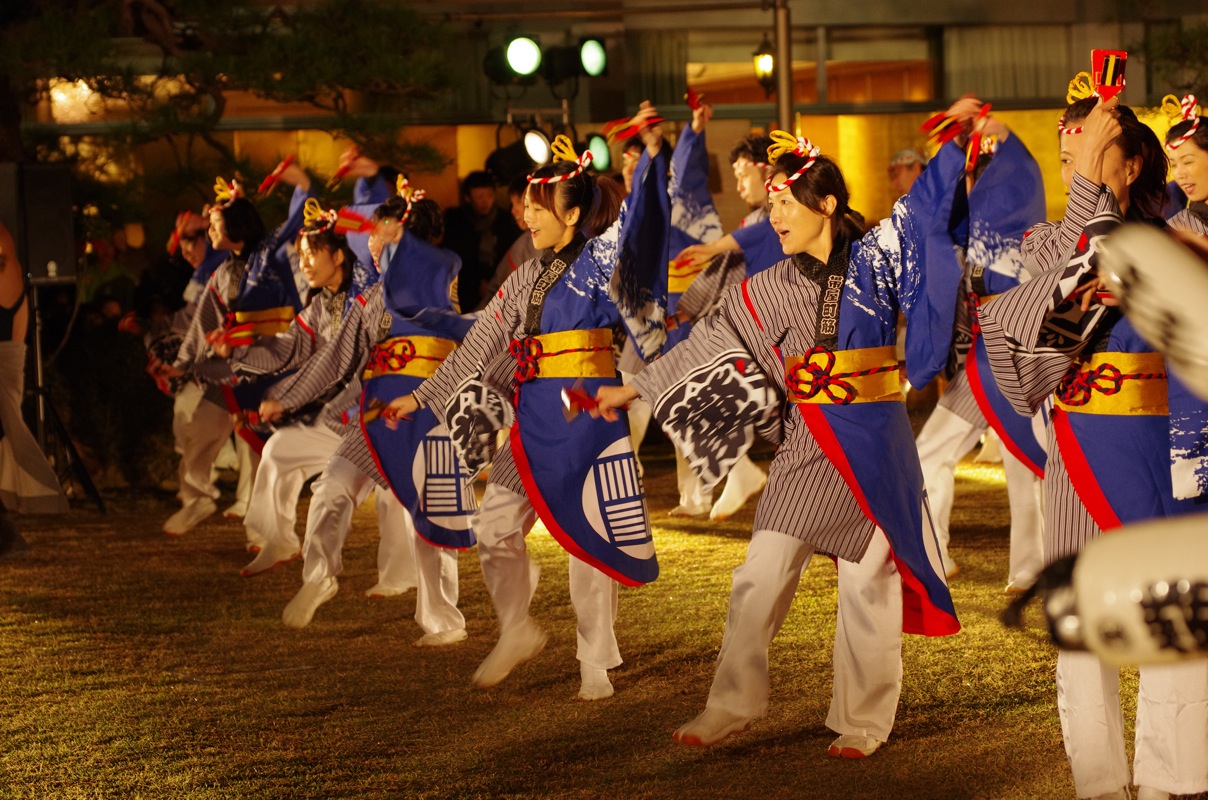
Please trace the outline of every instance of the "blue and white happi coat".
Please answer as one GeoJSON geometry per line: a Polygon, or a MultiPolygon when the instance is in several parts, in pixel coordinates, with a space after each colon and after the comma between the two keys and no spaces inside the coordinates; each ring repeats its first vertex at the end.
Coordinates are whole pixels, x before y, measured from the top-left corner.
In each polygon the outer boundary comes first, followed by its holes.
{"type": "MultiPolygon", "coordinates": [[[[583,414],[570,418],[564,416],[562,395],[575,379],[541,376],[539,362],[527,363],[537,335],[624,329],[645,359],[655,358],[664,343],[665,290],[669,217],[665,154],[650,159],[645,153],[635,174],[634,188],[612,227],[586,242],[545,296],[537,331],[525,330],[526,318],[534,286],[556,254],[548,253],[519,267],[490,301],[462,344],[414,394],[426,405],[445,409],[446,423],[471,473],[481,469],[489,455],[493,429],[512,423],[509,447],[497,453],[492,464],[491,482],[528,497],[546,528],[568,552],[626,585],[640,585],[656,579],[658,571],[644,493],[625,419],[615,424],[583,414]]],[[[581,390],[591,396],[603,385],[620,385],[619,376],[612,367],[612,374],[582,378],[581,390]]]]}

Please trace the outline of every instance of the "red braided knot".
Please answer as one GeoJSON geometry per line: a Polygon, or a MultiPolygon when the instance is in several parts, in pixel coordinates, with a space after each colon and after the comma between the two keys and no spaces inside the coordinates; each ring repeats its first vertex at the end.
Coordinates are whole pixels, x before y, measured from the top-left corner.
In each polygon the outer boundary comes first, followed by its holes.
{"type": "Polygon", "coordinates": [[[612,346],[570,348],[562,350],[545,352],[540,338],[535,337],[528,337],[518,340],[513,340],[509,346],[509,353],[516,361],[517,365],[513,373],[513,379],[518,384],[524,383],[537,377],[538,367],[538,361],[543,358],[552,357],[576,353],[587,353],[612,351],[612,346]]]}
{"type": "Polygon", "coordinates": [[[802,362],[786,375],[786,387],[792,399],[809,400],[823,393],[832,403],[846,405],[853,403],[860,392],[844,378],[857,378],[899,369],[897,365],[891,365],[845,373],[832,374],[836,360],[835,353],[827,348],[820,346],[814,346],[804,356],[802,362]],[[821,363],[811,362],[812,356],[823,353],[825,360],[821,363]]]}
{"type": "Polygon", "coordinates": [[[513,340],[509,346],[509,353],[516,361],[517,365],[513,373],[513,379],[518,384],[524,383],[536,377],[538,366],[538,360],[543,356],[543,347],[541,341],[535,337],[527,337],[519,340],[513,340]]]}
{"type": "Polygon", "coordinates": [[[1122,373],[1119,368],[1109,363],[1104,363],[1091,370],[1080,370],[1073,368],[1067,374],[1058,390],[1058,397],[1061,402],[1070,406],[1083,406],[1089,404],[1095,391],[1107,396],[1118,394],[1126,380],[1160,379],[1166,377],[1165,373],[1122,373]]]}
{"type": "Polygon", "coordinates": [[[392,339],[388,344],[374,346],[370,354],[365,371],[375,374],[393,374],[402,372],[412,360],[425,360],[438,361],[442,359],[431,356],[417,355],[415,345],[410,339],[404,338],[392,339]]]}

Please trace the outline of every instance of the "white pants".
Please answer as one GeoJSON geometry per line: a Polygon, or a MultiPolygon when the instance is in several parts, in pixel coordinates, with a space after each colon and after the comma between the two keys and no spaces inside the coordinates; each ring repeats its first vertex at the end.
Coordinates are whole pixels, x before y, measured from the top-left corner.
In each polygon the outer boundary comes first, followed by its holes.
{"type": "MultiPolygon", "coordinates": [[[[410,515],[391,493],[379,489],[376,496],[380,536],[378,555],[379,583],[397,588],[417,584],[417,607],[415,618],[426,634],[464,628],[464,618],[457,608],[458,593],[457,550],[433,546],[417,536],[410,515]]],[[[342,548],[348,536],[353,513],[377,484],[346,458],[332,455],[322,474],[314,484],[303,549],[303,582],[316,583],[342,572],[342,548]]]]}
{"type": "MultiPolygon", "coordinates": [[[[950,516],[954,500],[956,463],[975,446],[986,427],[977,427],[943,406],[937,406],[925,424],[916,442],[940,552],[945,569],[951,570],[953,563],[948,553],[950,516]]],[[[1043,529],[1041,499],[1041,481],[1004,447],[1002,457],[1011,515],[1008,583],[1012,586],[1028,586],[1043,568],[1043,529]]]]}
{"type": "MultiPolygon", "coordinates": [[[[833,655],[834,685],[826,725],[839,734],[866,735],[886,742],[892,729],[902,682],[902,584],[885,535],[877,528],[860,563],[838,560],[838,615],[833,655]]],[[[745,562],[735,570],[724,636],[707,705],[741,717],[755,718],[766,714],[769,694],[768,649],[785,618],[813,548],[802,540],[771,530],[754,531],[745,562]]]]}
{"type": "MultiPolygon", "coordinates": [[[[537,582],[537,570],[527,555],[525,537],[534,525],[537,515],[529,499],[494,484],[488,484],[474,522],[484,579],[495,608],[501,630],[512,628],[526,619],[537,582]]],[[[576,557],[569,556],[569,597],[577,619],[577,659],[584,665],[610,670],[622,663],[614,631],[619,591],[617,582],[576,557]]]]}
{"type": "Polygon", "coordinates": [[[183,455],[188,426],[204,394],[204,390],[197,384],[191,381],[184,384],[180,392],[173,399],[173,420],[172,427],[174,439],[174,448],[177,453],[183,455]]]}
{"type": "Polygon", "coordinates": [[[240,436],[236,435],[235,440],[235,448],[238,464],[238,477],[236,489],[235,504],[230,511],[238,511],[240,516],[245,514],[250,502],[256,475],[261,461],[261,455],[256,453],[252,446],[240,436]]]}
{"type": "Polygon", "coordinates": [[[298,501],[305,482],[320,473],[340,444],[341,436],[322,424],[289,426],[275,432],[269,439],[263,451],[244,521],[250,540],[258,536],[263,542],[297,546],[296,519],[298,501]]]}
{"type": "MultiPolygon", "coordinates": [[[[1133,783],[1179,795],[1208,792],[1208,658],[1173,664],[1140,666],[1133,783]]],[[[1057,662],[1057,699],[1065,745],[1078,797],[1090,797],[1115,791],[1129,784],[1129,770],[1125,750],[1117,668],[1092,654],[1060,651],[1057,662]]]]}
{"type": "Polygon", "coordinates": [[[234,429],[233,419],[227,410],[211,402],[202,400],[198,405],[186,427],[179,470],[181,499],[185,505],[206,498],[217,499],[220,494],[212,479],[212,467],[219,451],[234,429]]]}

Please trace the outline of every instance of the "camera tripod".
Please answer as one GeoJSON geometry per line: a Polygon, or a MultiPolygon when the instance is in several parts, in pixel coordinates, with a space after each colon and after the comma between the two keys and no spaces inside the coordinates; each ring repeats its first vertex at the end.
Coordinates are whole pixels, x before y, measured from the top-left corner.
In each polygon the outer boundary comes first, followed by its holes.
{"type": "Polygon", "coordinates": [[[28,293],[33,331],[34,385],[28,388],[26,394],[34,397],[37,441],[52,467],[66,495],[70,498],[83,494],[93,501],[102,514],[106,511],[103,500],[88,473],[60,416],[55,409],[45,385],[42,340],[42,318],[38,300],[38,287],[42,285],[56,285],[73,282],[74,278],[36,278],[31,275],[29,281],[30,289],[28,293]]]}

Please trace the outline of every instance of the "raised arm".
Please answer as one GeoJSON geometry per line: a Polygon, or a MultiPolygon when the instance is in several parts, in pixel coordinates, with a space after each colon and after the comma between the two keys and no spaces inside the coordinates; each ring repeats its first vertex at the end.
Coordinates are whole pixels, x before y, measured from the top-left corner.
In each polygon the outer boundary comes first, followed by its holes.
{"type": "Polygon", "coordinates": [[[722,223],[708,188],[709,161],[705,143],[704,127],[712,111],[708,104],[702,104],[694,113],[693,123],[682,131],[672,154],[670,178],[668,184],[671,206],[672,249],[677,252],[690,244],[710,242],[723,236],[722,223]]]}

